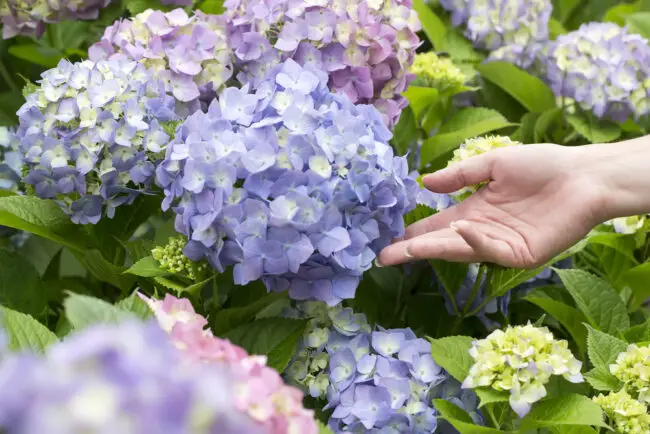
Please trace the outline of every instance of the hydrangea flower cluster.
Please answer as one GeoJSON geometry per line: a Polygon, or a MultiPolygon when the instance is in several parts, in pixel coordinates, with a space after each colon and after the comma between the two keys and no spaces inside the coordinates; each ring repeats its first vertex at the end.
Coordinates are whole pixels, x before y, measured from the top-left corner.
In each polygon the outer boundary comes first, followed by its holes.
{"type": "Polygon", "coordinates": [[[625,434],[645,434],[650,432],[650,414],[648,414],[647,406],[631,397],[624,389],[618,392],[611,392],[607,395],[600,394],[592,399],[601,406],[605,412],[611,423],[610,424],[614,429],[616,433],[625,434]]]}
{"type": "Polygon", "coordinates": [[[184,109],[142,65],[122,60],[101,61],[97,63],[86,61],[74,64],[62,59],[57,67],[43,73],[39,88],[27,96],[27,101],[18,112],[20,123],[16,133],[28,170],[24,182],[33,186],[36,194],[42,198],[56,198],[63,210],[71,216],[73,223],[96,223],[101,219],[105,205],[105,213],[110,219],[118,206],[130,203],[153,184],[156,159],[161,157],[169,138],[168,126],[184,114],[184,109]]]}
{"type": "Polygon", "coordinates": [[[648,216],[646,215],[637,215],[639,216],[622,217],[611,220],[605,223],[608,225],[613,227],[616,233],[625,234],[633,234],[637,232],[643,228],[647,220],[648,216]]]}
{"type": "Polygon", "coordinates": [[[176,215],[176,230],[190,239],[184,253],[194,261],[206,258],[219,272],[233,263],[235,284],[243,285],[262,278],[270,291],[289,291],[290,297],[300,300],[322,300],[331,305],[353,297],[361,275],[370,268],[377,252],[404,232],[404,215],[413,209],[419,186],[408,174],[405,158],[395,156],[387,142],[391,136],[374,106],[354,105],[344,96],[331,93],[327,87],[327,75],[310,64],[303,67],[290,59],[275,68],[256,90],[228,88],[211,104],[208,113],[196,112],[177,129],[175,140],[168,145],[165,160],[157,167],[157,182],[165,191],[164,210],[172,205],[176,215]]]}
{"type": "Polygon", "coordinates": [[[17,192],[22,174],[22,168],[24,156],[19,149],[20,144],[12,129],[5,127],[0,127],[0,190],[4,190],[8,191],[17,192]]]}
{"type": "Polygon", "coordinates": [[[171,273],[180,274],[184,275],[193,280],[195,279],[194,270],[195,267],[204,268],[205,264],[198,264],[193,262],[186,257],[183,252],[185,246],[187,242],[186,238],[181,235],[176,237],[170,237],[168,243],[163,246],[156,246],[151,252],[153,259],[159,264],[160,268],[171,273]]]}
{"type": "Polygon", "coordinates": [[[381,112],[388,126],[393,126],[397,121],[402,110],[407,104],[407,100],[401,96],[414,76],[408,72],[420,41],[416,34],[421,28],[416,12],[412,8],[411,0],[352,1],[330,0],[307,2],[288,0],[225,0],[224,5],[233,24],[231,43],[238,59],[239,80],[243,83],[251,82],[254,86],[263,78],[270,65],[291,57],[302,65],[310,62],[329,74],[329,85],[332,90],[347,95],[353,103],[374,104],[381,112]]]}
{"type": "Polygon", "coordinates": [[[131,18],[117,21],[106,29],[102,39],[89,48],[89,60],[96,61],[115,58],[125,58],[140,62],[170,87],[174,97],[183,102],[195,102],[191,106],[193,112],[200,107],[199,100],[210,101],[233,74],[232,54],[227,37],[227,23],[224,16],[210,15],[197,11],[190,18],[183,9],[176,9],[166,13],[149,9],[131,18]]]}
{"type": "Polygon", "coordinates": [[[0,363],[0,429],[28,434],[127,433],[139,434],[149,432],[238,434],[244,432],[256,432],[249,418],[237,410],[232,398],[238,391],[226,367],[203,364],[187,364],[182,358],[179,350],[170,343],[168,335],[155,323],[130,322],[119,325],[97,325],[73,335],[49,348],[46,355],[21,354],[9,355],[0,363]]]}
{"type": "Polygon", "coordinates": [[[528,324],[524,326],[508,327],[505,331],[497,329],[484,339],[474,341],[469,353],[475,361],[471,368],[468,376],[462,384],[462,388],[490,387],[498,391],[507,391],[511,394],[509,400],[511,407],[520,417],[524,417],[530,410],[533,404],[546,396],[545,385],[552,375],[561,375],[570,382],[577,383],[584,381],[581,372],[582,362],[575,358],[569,349],[566,340],[555,340],[553,334],[545,327],[536,327],[528,324]]]}
{"type": "Polygon", "coordinates": [[[650,405],[650,347],[640,347],[635,344],[631,344],[626,351],[619,354],[616,360],[616,363],[609,366],[611,373],[625,384],[625,387],[637,394],[639,400],[646,405],[650,405]]]}
{"type": "MultiPolygon", "coordinates": [[[[459,148],[454,151],[453,156],[448,163],[448,166],[495,149],[505,147],[521,145],[521,142],[513,141],[508,137],[504,136],[486,136],[469,139],[462,143],[459,148]]],[[[465,199],[482,187],[485,183],[465,187],[451,194],[454,199],[459,202],[465,199]]]]}
{"type": "Polygon", "coordinates": [[[522,67],[526,67],[532,63],[541,47],[549,38],[548,26],[552,10],[551,0],[441,0],[441,5],[451,13],[453,26],[466,25],[465,35],[478,48],[494,52],[492,59],[497,60],[510,60],[522,67]]]}
{"type": "Polygon", "coordinates": [[[460,69],[455,66],[451,59],[439,56],[433,52],[428,52],[415,55],[415,60],[411,68],[411,72],[417,75],[413,85],[433,88],[442,93],[460,88],[464,84],[467,79],[460,69]]]}
{"type": "Polygon", "coordinates": [[[288,380],[298,385],[313,397],[328,400],[325,409],[334,409],[329,422],[330,428],[336,433],[361,432],[429,433],[437,430],[437,413],[430,403],[434,397],[452,398],[452,392],[461,407],[470,406],[469,411],[476,412],[476,402],[452,387],[438,391],[438,386],[447,379],[447,375],[433,360],[430,354],[430,345],[423,339],[418,339],[410,329],[372,329],[363,314],[356,314],[349,308],[338,306],[329,308],[326,304],[318,302],[302,302],[286,314],[290,316],[310,319],[298,350],[284,374],[288,380]]]}
{"type": "Polygon", "coordinates": [[[60,1],[36,0],[5,0],[0,5],[0,22],[3,28],[3,38],[8,39],[18,35],[33,36],[40,37],[45,30],[46,23],[53,23],[63,20],[89,20],[98,19],[99,11],[110,4],[112,0],[66,0],[60,1]]]}
{"type": "Polygon", "coordinates": [[[624,121],[631,116],[638,118],[650,113],[650,47],[647,40],[636,34],[631,34],[614,23],[586,23],[574,32],[560,36],[550,45],[545,63],[547,79],[556,95],[564,106],[572,107],[575,103],[584,110],[591,111],[599,118],[607,118],[617,121],[624,121]]]}
{"type": "Polygon", "coordinates": [[[235,410],[246,415],[252,423],[253,430],[237,432],[246,432],[270,434],[317,434],[318,430],[312,411],[304,408],[302,403],[303,395],[297,388],[285,385],[279,373],[266,365],[266,356],[249,356],[246,351],[228,341],[215,337],[210,330],[205,328],[208,320],[197,314],[188,299],[179,299],[168,294],[162,301],[148,298],[140,295],[153,311],[161,327],[170,334],[171,341],[181,350],[185,360],[195,365],[204,365],[225,368],[234,384],[234,389],[228,399],[234,401],[235,410]]]}

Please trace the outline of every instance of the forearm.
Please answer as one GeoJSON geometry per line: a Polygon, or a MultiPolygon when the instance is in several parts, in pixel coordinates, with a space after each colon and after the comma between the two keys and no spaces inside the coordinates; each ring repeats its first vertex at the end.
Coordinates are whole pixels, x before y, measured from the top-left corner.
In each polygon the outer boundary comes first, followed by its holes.
{"type": "Polygon", "coordinates": [[[641,214],[650,213],[650,135],[644,137],[617,143],[592,145],[580,147],[576,154],[581,161],[580,164],[588,178],[592,180],[597,210],[597,214],[602,221],[614,218],[641,214]]]}

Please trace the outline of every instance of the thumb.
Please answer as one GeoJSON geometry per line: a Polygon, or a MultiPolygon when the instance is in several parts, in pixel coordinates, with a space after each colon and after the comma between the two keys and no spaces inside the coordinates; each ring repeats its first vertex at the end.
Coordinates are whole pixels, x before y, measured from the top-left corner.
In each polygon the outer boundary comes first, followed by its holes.
{"type": "Polygon", "coordinates": [[[423,177],[422,181],[426,188],[434,192],[441,193],[451,193],[461,189],[461,188],[477,184],[485,181],[489,181],[492,173],[493,163],[495,161],[493,152],[488,152],[480,155],[475,156],[451,165],[446,168],[423,177]]]}

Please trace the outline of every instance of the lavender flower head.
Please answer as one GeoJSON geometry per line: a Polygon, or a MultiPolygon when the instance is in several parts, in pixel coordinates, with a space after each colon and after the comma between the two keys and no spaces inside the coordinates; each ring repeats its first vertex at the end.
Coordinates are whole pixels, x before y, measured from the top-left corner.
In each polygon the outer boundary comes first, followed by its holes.
{"type": "Polygon", "coordinates": [[[227,25],[225,17],[205,14],[197,10],[190,18],[183,9],[176,9],[166,13],[149,9],[131,18],[118,21],[106,29],[103,38],[89,49],[89,60],[97,61],[102,59],[123,58],[137,61],[153,71],[156,77],[168,83],[175,98],[183,102],[195,101],[199,98],[209,101],[232,75],[231,51],[227,41],[227,25]]]}
{"type": "Polygon", "coordinates": [[[329,87],[336,92],[346,94],[353,103],[374,104],[381,112],[387,125],[394,126],[407,102],[401,95],[414,78],[409,70],[420,42],[416,34],[421,27],[416,13],[412,8],[411,0],[385,0],[377,1],[355,0],[322,0],[311,2],[291,0],[227,0],[223,3],[234,27],[230,40],[237,58],[237,69],[242,71],[237,77],[243,83],[251,82],[255,85],[264,76],[270,65],[291,57],[302,65],[310,61],[329,74],[329,87]]]}
{"type": "Polygon", "coordinates": [[[237,393],[225,367],[217,364],[190,364],[183,361],[180,352],[171,342],[167,334],[155,323],[134,323],[115,325],[94,326],[50,347],[46,355],[19,354],[9,355],[0,364],[0,428],[12,433],[37,434],[43,433],[60,434],[90,433],[123,434],[156,432],[175,433],[218,433],[222,434],[256,432],[249,419],[234,407],[233,396],[237,393]]]}
{"type": "Polygon", "coordinates": [[[404,232],[404,215],[414,208],[419,185],[409,177],[405,158],[395,156],[387,141],[392,137],[374,106],[353,105],[347,97],[329,92],[327,85],[327,75],[309,63],[303,67],[291,59],[274,68],[253,93],[246,85],[242,89],[228,88],[211,104],[207,113],[196,112],[177,129],[175,139],[167,148],[165,160],[157,168],[157,182],[165,194],[163,209],[172,207],[176,214],[176,230],[189,238],[185,253],[192,260],[206,259],[219,271],[233,264],[235,284],[242,285],[261,278],[271,292],[289,290],[290,297],[300,300],[321,300],[331,305],[353,297],[362,273],[370,268],[377,252],[404,232]]]}
{"type": "Polygon", "coordinates": [[[98,18],[100,10],[108,6],[112,0],[65,0],[59,1],[37,0],[4,0],[0,5],[0,22],[3,28],[3,38],[8,39],[18,35],[33,36],[40,37],[45,30],[46,23],[55,23],[62,20],[92,20],[98,18]]]}
{"type": "Polygon", "coordinates": [[[624,28],[612,23],[589,23],[583,25],[576,31],[560,36],[551,44],[545,64],[547,79],[562,105],[571,108],[574,104],[584,110],[591,111],[599,118],[607,118],[617,121],[624,121],[633,116],[637,119],[650,113],[650,47],[647,40],[636,34],[631,34],[624,28]]]}
{"type": "Polygon", "coordinates": [[[101,61],[97,63],[86,61],[74,64],[62,59],[57,67],[43,73],[39,88],[27,96],[27,101],[18,112],[20,123],[16,132],[28,171],[24,181],[33,186],[38,197],[55,199],[76,224],[97,223],[104,212],[109,218],[113,217],[116,206],[130,203],[153,184],[155,160],[160,157],[169,138],[167,124],[176,120],[187,112],[166,90],[162,82],[158,81],[141,65],[123,60],[101,61]]]}
{"type": "Polygon", "coordinates": [[[552,10],[551,0],[441,0],[442,6],[450,12],[453,26],[465,25],[465,36],[474,43],[475,47],[493,52],[489,60],[500,60],[509,61],[526,68],[536,59],[539,51],[544,43],[548,41],[548,25],[552,10]]]}
{"type": "MultiPolygon", "coordinates": [[[[315,398],[327,400],[326,409],[333,409],[329,423],[330,428],[336,433],[362,432],[375,433],[398,433],[415,434],[437,432],[437,411],[430,405],[433,397],[442,397],[446,399],[460,398],[462,392],[458,386],[454,395],[450,389],[438,390],[440,384],[446,381],[449,376],[432,359],[428,342],[419,338],[409,329],[372,329],[363,314],[355,314],[351,309],[338,306],[329,309],[324,303],[312,302],[302,302],[289,315],[311,319],[297,351],[285,373],[287,379],[315,398]]],[[[471,393],[456,402],[463,408],[471,393]]],[[[474,403],[470,411],[477,409],[474,403]]]]}
{"type": "Polygon", "coordinates": [[[12,128],[0,127],[0,190],[18,192],[18,183],[21,177],[23,161],[24,156],[19,149],[19,143],[12,128]]]}

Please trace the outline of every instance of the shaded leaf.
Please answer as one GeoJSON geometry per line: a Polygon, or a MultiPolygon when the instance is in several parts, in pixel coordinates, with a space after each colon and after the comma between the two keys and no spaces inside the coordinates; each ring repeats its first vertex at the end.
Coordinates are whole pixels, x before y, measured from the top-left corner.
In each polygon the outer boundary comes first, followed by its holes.
{"type": "Polygon", "coordinates": [[[47,296],[38,272],[34,267],[26,258],[19,254],[4,249],[0,249],[0,291],[0,304],[8,308],[38,317],[45,313],[47,306],[47,296]]]}
{"type": "Polygon", "coordinates": [[[266,307],[278,300],[287,296],[281,293],[271,293],[247,306],[224,309],[219,311],[215,314],[211,315],[210,320],[210,326],[215,335],[221,335],[254,319],[256,315],[266,307]]]}
{"type": "Polygon", "coordinates": [[[82,329],[94,324],[105,323],[117,323],[132,316],[132,315],[121,309],[103,300],[97,298],[71,293],[64,303],[65,315],[75,329],[82,329]]]}
{"type": "Polygon", "coordinates": [[[4,306],[0,306],[0,322],[9,339],[8,347],[12,350],[31,350],[35,352],[42,352],[50,345],[58,341],[57,336],[46,327],[31,316],[30,315],[15,311],[4,306]]]}
{"type": "Polygon", "coordinates": [[[433,405],[440,414],[440,416],[450,423],[461,434],[493,434],[502,433],[506,432],[493,428],[475,425],[470,416],[463,410],[454,404],[443,399],[433,399],[433,405]]]}

